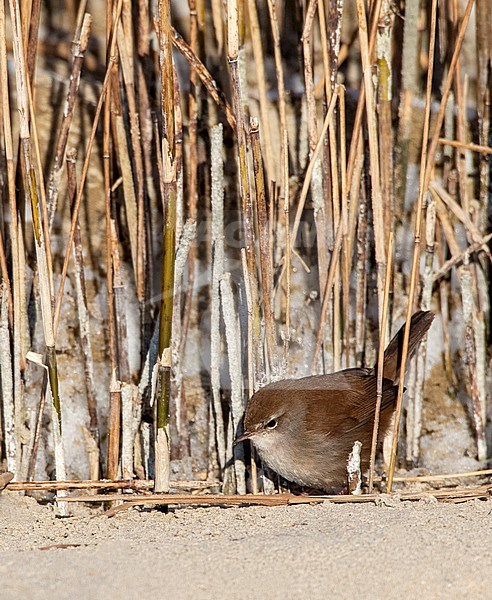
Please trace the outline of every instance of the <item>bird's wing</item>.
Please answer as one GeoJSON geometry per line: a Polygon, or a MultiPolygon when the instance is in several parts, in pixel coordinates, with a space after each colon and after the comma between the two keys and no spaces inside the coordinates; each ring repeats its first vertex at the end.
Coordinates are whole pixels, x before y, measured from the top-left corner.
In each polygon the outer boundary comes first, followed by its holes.
{"type": "MultiPolygon", "coordinates": [[[[377,396],[376,376],[354,372],[349,374],[340,381],[341,385],[336,389],[327,389],[322,393],[318,392],[313,400],[308,403],[307,423],[312,425],[317,422],[329,435],[337,431],[337,434],[350,433],[366,425],[374,419],[377,396]],[[320,410],[323,402],[328,402],[334,406],[338,405],[339,410],[320,410]]],[[[393,407],[396,401],[398,388],[389,380],[383,380],[383,392],[381,404],[381,412],[393,407]]]]}

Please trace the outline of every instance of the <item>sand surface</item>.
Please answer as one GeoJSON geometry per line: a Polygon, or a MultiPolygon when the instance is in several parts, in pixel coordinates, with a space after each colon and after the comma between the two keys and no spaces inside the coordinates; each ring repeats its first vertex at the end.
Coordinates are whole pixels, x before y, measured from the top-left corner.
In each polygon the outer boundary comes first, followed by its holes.
{"type": "Polygon", "coordinates": [[[491,598],[490,578],[492,574],[492,501],[475,501],[457,505],[449,504],[394,502],[392,506],[323,504],[314,506],[180,509],[169,512],[131,510],[109,518],[85,509],[79,516],[62,519],[55,517],[52,507],[39,505],[32,499],[3,492],[0,496],[0,587],[2,600],[19,599],[105,599],[170,598],[174,599],[335,598],[387,599],[418,598],[491,598]],[[78,545],[55,549],[57,544],[78,545]]]}

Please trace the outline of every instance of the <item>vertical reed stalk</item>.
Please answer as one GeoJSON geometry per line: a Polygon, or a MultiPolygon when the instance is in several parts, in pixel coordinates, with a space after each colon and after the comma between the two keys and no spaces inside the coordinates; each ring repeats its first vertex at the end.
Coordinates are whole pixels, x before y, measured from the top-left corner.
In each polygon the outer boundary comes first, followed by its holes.
{"type": "MultiPolygon", "coordinates": [[[[42,217],[43,212],[38,193],[38,185],[37,176],[32,158],[32,148],[29,124],[29,103],[28,82],[21,28],[20,11],[16,0],[10,0],[13,46],[16,68],[17,99],[19,111],[19,129],[22,154],[24,162],[24,190],[31,207],[37,263],[38,268],[43,331],[46,350],[46,359],[51,397],[56,469],[56,476],[59,481],[65,479],[65,468],[64,453],[62,441],[62,415],[58,384],[58,377],[54,334],[51,291],[53,287],[51,275],[52,269],[48,262],[47,243],[42,217]]],[[[66,504],[60,503],[60,510],[63,515],[67,510],[66,504]]]]}
{"type": "Polygon", "coordinates": [[[0,68],[2,116],[6,161],[10,223],[9,227],[11,256],[13,305],[13,359],[14,401],[15,437],[16,442],[15,457],[15,468],[13,472],[21,478],[21,430],[24,408],[24,388],[23,381],[24,363],[23,340],[25,330],[22,306],[26,304],[25,297],[25,269],[22,269],[22,229],[19,225],[16,192],[15,172],[9,98],[9,83],[8,79],[5,16],[5,4],[0,2],[0,68]]]}
{"type": "Polygon", "coordinates": [[[246,252],[248,275],[251,286],[253,313],[253,357],[255,368],[255,378],[257,382],[263,381],[263,365],[258,351],[260,338],[260,322],[258,302],[258,287],[255,258],[254,243],[254,221],[247,156],[247,145],[244,114],[238,58],[239,54],[239,14],[236,0],[231,0],[227,5],[228,29],[228,60],[232,87],[233,103],[236,120],[236,131],[238,150],[238,159],[240,179],[240,187],[244,245],[246,252]]]}
{"type": "Polygon", "coordinates": [[[226,460],[226,454],[224,424],[220,390],[220,364],[221,350],[220,327],[220,281],[223,275],[224,267],[224,184],[222,150],[223,146],[223,129],[221,123],[211,130],[211,184],[212,226],[211,230],[212,244],[212,272],[211,295],[211,363],[212,411],[215,430],[213,434],[216,442],[218,462],[221,471],[225,468],[226,460]]]}
{"type": "Polygon", "coordinates": [[[368,129],[371,179],[371,191],[375,245],[376,255],[377,275],[378,307],[379,321],[381,321],[384,292],[384,276],[386,260],[385,253],[385,234],[383,204],[381,189],[379,158],[379,145],[377,131],[377,123],[372,78],[372,67],[367,28],[367,22],[363,0],[357,0],[357,9],[359,24],[359,38],[360,42],[366,104],[366,114],[368,129]]]}
{"type": "MultiPolygon", "coordinates": [[[[89,431],[95,443],[95,447],[98,448],[99,442],[99,434],[97,408],[94,384],[94,371],[90,327],[89,310],[87,300],[86,284],[82,243],[82,235],[79,220],[77,220],[73,246],[75,269],[75,282],[81,345],[84,363],[84,369],[89,420],[89,431]]],[[[67,172],[69,200],[72,208],[74,204],[77,191],[75,163],[76,165],[76,150],[72,149],[67,152],[67,172]]],[[[90,478],[99,479],[99,473],[92,472],[90,478]]],[[[98,466],[99,459],[93,463],[98,466]]]]}
{"type": "Polygon", "coordinates": [[[379,332],[379,344],[377,366],[377,388],[376,405],[371,446],[369,479],[368,486],[368,493],[372,493],[374,477],[375,462],[379,430],[380,413],[383,391],[384,352],[386,347],[386,332],[388,328],[388,315],[389,299],[391,275],[393,263],[393,232],[390,230],[388,239],[386,271],[382,315],[379,332]]]}
{"type": "Polygon", "coordinates": [[[170,0],[158,0],[158,30],[161,77],[162,143],[162,163],[164,179],[164,207],[165,211],[164,242],[162,265],[161,305],[159,335],[159,360],[155,442],[155,479],[154,488],[155,492],[169,491],[169,406],[171,391],[171,365],[163,362],[164,351],[170,352],[172,331],[174,288],[174,264],[176,240],[176,211],[177,205],[175,129],[174,92],[174,78],[172,52],[170,0]]]}
{"type": "Polygon", "coordinates": [[[270,241],[266,203],[263,168],[257,119],[252,119],[250,133],[252,144],[256,197],[256,208],[258,223],[258,240],[260,248],[260,262],[261,284],[263,299],[263,307],[265,327],[265,336],[269,368],[277,371],[276,329],[273,307],[272,287],[273,277],[273,268],[270,251],[270,241]]]}
{"type": "Polygon", "coordinates": [[[418,199],[415,210],[414,246],[413,250],[412,268],[404,334],[400,372],[400,378],[395,416],[395,422],[392,440],[391,455],[388,473],[387,491],[391,492],[396,462],[396,457],[400,422],[401,418],[404,384],[411,318],[414,306],[420,260],[421,234],[425,199],[427,191],[427,187],[425,183],[428,154],[427,148],[429,136],[431,102],[433,71],[435,48],[437,8],[437,0],[433,0],[431,8],[430,23],[429,60],[427,76],[426,99],[424,123],[422,143],[418,199]]]}

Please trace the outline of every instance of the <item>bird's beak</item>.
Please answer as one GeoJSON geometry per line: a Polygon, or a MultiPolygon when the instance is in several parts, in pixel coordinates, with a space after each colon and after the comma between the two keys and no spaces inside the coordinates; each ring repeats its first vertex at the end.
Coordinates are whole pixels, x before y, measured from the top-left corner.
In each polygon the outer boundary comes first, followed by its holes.
{"type": "Polygon", "coordinates": [[[235,445],[239,444],[239,443],[251,438],[254,434],[253,432],[245,431],[242,435],[238,436],[235,440],[233,445],[235,446],[235,445]]]}

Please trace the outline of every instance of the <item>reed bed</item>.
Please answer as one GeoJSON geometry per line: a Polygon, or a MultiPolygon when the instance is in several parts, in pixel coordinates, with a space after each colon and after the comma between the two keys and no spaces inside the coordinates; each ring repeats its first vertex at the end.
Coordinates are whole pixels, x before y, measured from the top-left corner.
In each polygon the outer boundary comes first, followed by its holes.
{"type": "MultiPolygon", "coordinates": [[[[0,230],[0,470],[16,475],[6,489],[57,492],[59,509],[67,514],[70,501],[185,504],[218,504],[318,502],[318,497],[277,496],[285,488],[248,447],[234,445],[248,397],[265,384],[279,379],[373,364],[392,333],[420,307],[439,316],[400,387],[394,427],[381,457],[372,446],[369,484],[392,490],[399,468],[435,468],[443,446],[452,447],[458,472],[482,473],[489,457],[490,207],[492,137],[490,125],[492,10],[488,0],[406,2],[323,0],[228,0],[72,2],[68,11],[58,2],[0,2],[1,177],[0,230]],[[178,496],[169,490],[206,488],[222,494],[178,496]],[[76,496],[70,489],[128,490],[124,493],[76,496]],[[159,494],[128,499],[128,491],[159,494]],[[435,441],[436,424],[449,432],[435,441]]],[[[489,497],[488,486],[432,492],[445,501],[489,497]]],[[[373,493],[330,501],[378,501],[373,493]]],[[[405,368],[409,329],[405,329],[403,372],[405,368]]],[[[401,498],[419,499],[418,492],[400,492],[401,498]]]]}

